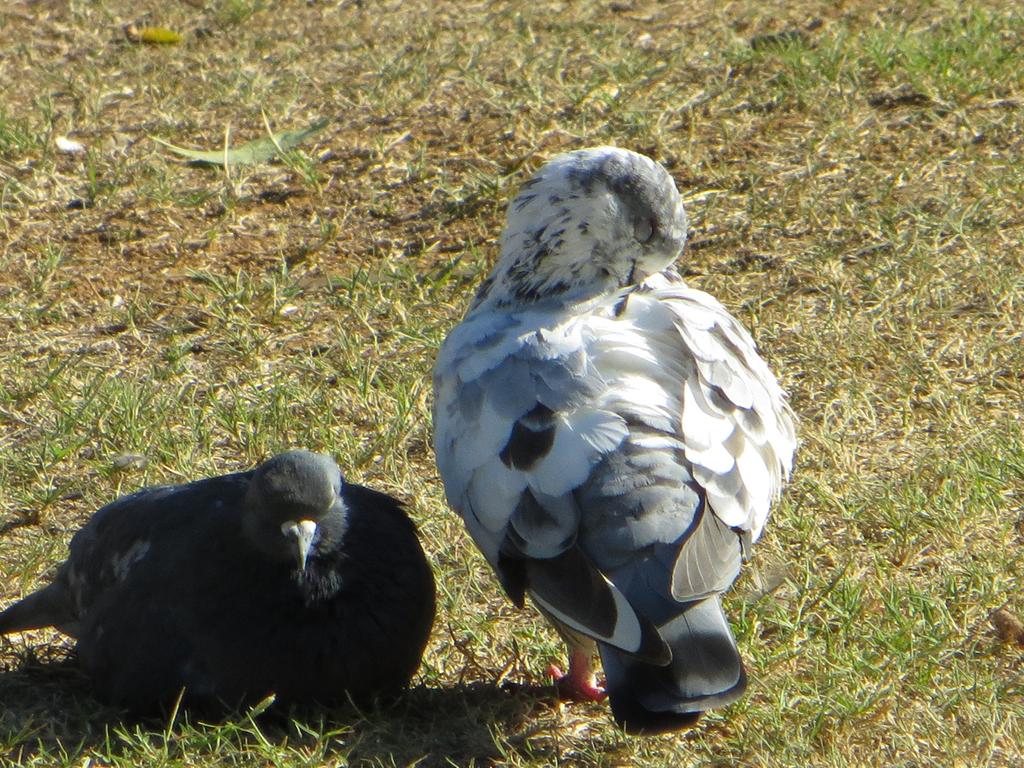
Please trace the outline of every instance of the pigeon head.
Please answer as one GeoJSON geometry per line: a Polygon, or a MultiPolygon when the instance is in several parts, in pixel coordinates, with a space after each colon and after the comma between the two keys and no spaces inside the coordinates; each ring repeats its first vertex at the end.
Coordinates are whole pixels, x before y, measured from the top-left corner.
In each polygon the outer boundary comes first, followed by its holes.
{"type": "Polygon", "coordinates": [[[328,548],[343,536],[346,520],[346,508],[341,497],[343,480],[340,470],[331,457],[302,450],[292,450],[272,457],[256,468],[251,478],[246,497],[245,530],[251,542],[272,559],[283,561],[291,560],[296,563],[300,572],[305,570],[309,557],[320,548],[328,548]]]}
{"type": "Polygon", "coordinates": [[[684,248],[687,226],[686,213],[673,180],[664,167],[642,154],[611,147],[597,147],[559,155],[540,168],[509,205],[500,258],[492,274],[480,288],[474,307],[494,302],[499,306],[513,306],[553,300],[569,305],[636,284],[669,266],[684,248]]]}

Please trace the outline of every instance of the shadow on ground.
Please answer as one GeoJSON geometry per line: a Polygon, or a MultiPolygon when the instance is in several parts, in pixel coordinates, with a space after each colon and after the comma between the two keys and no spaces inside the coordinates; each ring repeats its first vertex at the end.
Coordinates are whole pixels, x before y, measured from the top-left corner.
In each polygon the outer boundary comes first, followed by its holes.
{"type": "Polygon", "coordinates": [[[13,654],[3,653],[5,670],[0,673],[0,764],[18,764],[27,757],[42,752],[74,752],[105,741],[107,726],[117,721],[119,713],[97,702],[90,693],[88,681],[71,658],[37,656],[35,651],[28,651],[13,667],[10,661],[13,654]]]}
{"type": "Polygon", "coordinates": [[[440,688],[421,686],[409,690],[396,701],[364,711],[351,706],[331,709],[287,710],[273,706],[256,716],[243,712],[215,724],[180,714],[170,729],[166,721],[133,719],[95,699],[72,657],[42,658],[30,652],[0,654],[7,669],[0,672],[0,764],[19,764],[31,758],[52,755],[69,764],[81,763],[86,756],[107,759],[136,754],[141,745],[146,753],[213,757],[228,740],[246,751],[287,753],[361,766],[445,766],[475,763],[485,765],[499,761],[511,751],[555,759],[564,718],[555,705],[551,686],[499,688],[489,683],[476,682],[440,688]]]}

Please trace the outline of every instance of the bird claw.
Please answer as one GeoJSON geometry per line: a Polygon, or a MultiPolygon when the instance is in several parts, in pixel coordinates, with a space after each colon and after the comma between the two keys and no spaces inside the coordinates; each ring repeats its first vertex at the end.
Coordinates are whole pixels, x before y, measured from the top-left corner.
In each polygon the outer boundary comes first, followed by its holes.
{"type": "Polygon", "coordinates": [[[569,673],[563,673],[559,667],[553,664],[548,667],[547,674],[554,682],[560,700],[587,702],[600,702],[607,698],[607,693],[603,685],[598,684],[589,668],[583,670],[575,669],[571,664],[569,673]]]}

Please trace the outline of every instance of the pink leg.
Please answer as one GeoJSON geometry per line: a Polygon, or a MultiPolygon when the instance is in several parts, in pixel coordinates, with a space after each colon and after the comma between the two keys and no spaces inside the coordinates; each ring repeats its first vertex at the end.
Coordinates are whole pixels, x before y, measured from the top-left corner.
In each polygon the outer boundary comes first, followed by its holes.
{"type": "Polygon", "coordinates": [[[579,649],[571,649],[570,654],[569,671],[563,674],[560,668],[552,664],[548,669],[548,675],[554,679],[559,698],[565,700],[592,702],[598,702],[604,700],[607,696],[605,689],[597,684],[591,662],[591,654],[579,649]]]}

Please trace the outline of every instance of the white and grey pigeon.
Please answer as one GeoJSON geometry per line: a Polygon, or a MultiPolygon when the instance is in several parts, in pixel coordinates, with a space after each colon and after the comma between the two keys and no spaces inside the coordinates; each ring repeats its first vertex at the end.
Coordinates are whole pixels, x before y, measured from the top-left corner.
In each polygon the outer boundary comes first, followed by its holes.
{"type": "Polygon", "coordinates": [[[796,443],[793,419],[781,389],[746,331],[712,296],[687,286],[670,266],[684,247],[687,223],[680,195],[666,169],[642,154],[601,146],[556,156],[527,181],[509,206],[499,261],[477,292],[467,314],[441,347],[434,373],[435,453],[448,498],[512,599],[521,606],[527,593],[568,642],[571,667],[557,684],[564,697],[598,700],[607,692],[615,718],[628,732],[649,733],[679,729],[695,722],[701,711],[737,700],[746,686],[745,672],[720,601],[759,535],[790,468],[796,443]],[[606,677],[605,688],[597,687],[590,662],[596,642],[606,677]]]}
{"type": "Polygon", "coordinates": [[[173,705],[183,690],[186,705],[220,712],[274,694],[293,704],[363,701],[400,692],[418,668],[435,613],[434,581],[413,525],[396,499],[344,480],[336,463],[326,455],[297,450],[276,455],[254,469],[182,485],[153,487],[119,499],[99,510],[71,540],[69,556],[52,583],[0,613],[0,635],[52,625],[77,639],[78,658],[102,699],[145,715],[173,705]]]}

